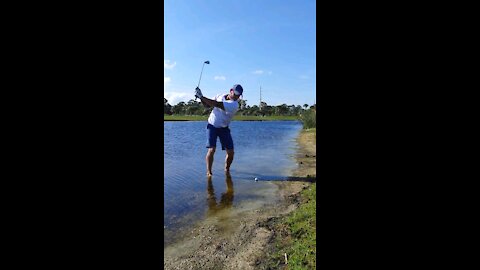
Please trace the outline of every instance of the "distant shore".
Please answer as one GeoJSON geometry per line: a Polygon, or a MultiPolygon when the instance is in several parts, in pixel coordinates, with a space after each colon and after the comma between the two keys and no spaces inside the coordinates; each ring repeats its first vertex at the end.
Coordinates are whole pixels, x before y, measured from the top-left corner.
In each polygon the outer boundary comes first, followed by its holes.
{"type": "MultiPolygon", "coordinates": [[[[237,115],[231,120],[236,121],[292,121],[299,120],[297,116],[251,116],[237,115]]],[[[195,115],[164,115],[164,121],[207,121],[208,117],[209,116],[195,115]]]]}

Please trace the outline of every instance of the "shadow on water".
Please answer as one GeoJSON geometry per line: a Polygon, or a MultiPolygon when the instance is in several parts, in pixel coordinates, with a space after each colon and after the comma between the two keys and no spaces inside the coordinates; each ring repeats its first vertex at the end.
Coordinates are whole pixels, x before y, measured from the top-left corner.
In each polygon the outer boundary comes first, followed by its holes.
{"type": "Polygon", "coordinates": [[[231,174],[229,173],[225,173],[225,184],[226,188],[225,192],[221,193],[219,198],[215,192],[214,181],[212,180],[213,176],[207,176],[204,188],[206,187],[207,194],[202,196],[206,202],[206,209],[205,216],[203,216],[197,212],[183,215],[177,222],[174,226],[167,228],[164,225],[164,247],[170,243],[175,242],[184,238],[188,235],[189,229],[194,228],[196,223],[202,220],[212,218],[215,220],[222,220],[232,214],[234,197],[234,186],[231,174]],[[187,230],[182,228],[190,228],[187,230]]]}
{"type": "Polygon", "coordinates": [[[183,240],[191,239],[194,231],[197,226],[209,226],[215,224],[216,228],[219,232],[226,233],[230,232],[237,224],[231,220],[235,220],[245,213],[274,203],[279,199],[277,193],[278,187],[271,181],[239,181],[236,175],[232,178],[231,173],[225,173],[224,176],[216,181],[215,176],[206,176],[203,181],[203,194],[192,202],[199,210],[204,207],[204,211],[195,211],[179,216],[171,226],[164,226],[164,248],[176,243],[182,243],[183,240]],[[235,189],[238,194],[235,195],[235,189]]]}

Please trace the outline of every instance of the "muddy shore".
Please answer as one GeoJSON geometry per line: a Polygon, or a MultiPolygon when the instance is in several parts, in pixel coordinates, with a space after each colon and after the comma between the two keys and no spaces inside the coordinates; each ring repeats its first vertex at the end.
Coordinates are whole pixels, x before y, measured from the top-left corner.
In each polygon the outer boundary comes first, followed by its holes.
{"type": "Polygon", "coordinates": [[[261,269],[263,252],[268,249],[269,245],[273,245],[272,238],[274,234],[266,225],[269,220],[280,217],[289,213],[298,207],[298,193],[303,189],[307,188],[316,177],[316,142],[315,133],[302,131],[297,138],[298,147],[296,155],[298,167],[286,181],[276,181],[278,197],[278,202],[252,207],[246,205],[237,208],[232,212],[219,213],[217,217],[206,220],[196,225],[186,232],[182,240],[175,243],[164,249],[164,269],[261,269]]]}

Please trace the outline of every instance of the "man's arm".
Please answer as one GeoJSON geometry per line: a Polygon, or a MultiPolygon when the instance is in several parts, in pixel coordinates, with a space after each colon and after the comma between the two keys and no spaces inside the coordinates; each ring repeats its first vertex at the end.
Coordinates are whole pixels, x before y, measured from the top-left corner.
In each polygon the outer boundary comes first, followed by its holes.
{"type": "Polygon", "coordinates": [[[225,110],[223,103],[224,102],[219,102],[215,100],[209,99],[203,96],[200,89],[197,87],[195,90],[195,97],[199,98],[201,100],[202,104],[206,105],[210,107],[217,107],[223,110],[225,110]]]}
{"type": "Polygon", "coordinates": [[[211,106],[208,105],[208,104],[201,100],[201,99],[200,97],[200,101],[202,105],[206,108],[210,108],[211,106]]]}
{"type": "Polygon", "coordinates": [[[223,110],[225,110],[223,103],[224,102],[220,102],[210,99],[207,98],[203,96],[200,99],[202,103],[207,105],[208,106],[213,107],[217,107],[223,110]]]}

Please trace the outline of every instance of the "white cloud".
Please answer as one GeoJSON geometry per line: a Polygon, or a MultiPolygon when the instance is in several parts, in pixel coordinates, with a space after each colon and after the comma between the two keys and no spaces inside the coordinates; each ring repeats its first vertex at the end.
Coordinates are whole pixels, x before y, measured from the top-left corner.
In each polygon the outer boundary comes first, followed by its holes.
{"type": "Polygon", "coordinates": [[[224,76],[216,76],[215,75],[214,80],[226,80],[226,77],[224,76]]]}
{"type": "Polygon", "coordinates": [[[310,78],[306,75],[300,75],[299,78],[302,79],[307,79],[310,78]]]}
{"type": "Polygon", "coordinates": [[[268,74],[271,75],[272,75],[272,71],[269,71],[268,74]]]}
{"type": "Polygon", "coordinates": [[[171,105],[175,105],[182,101],[187,102],[192,99],[194,99],[194,93],[193,91],[188,93],[186,92],[178,92],[174,90],[176,89],[171,89],[170,84],[172,81],[171,77],[165,77],[164,75],[164,97],[169,101],[167,102],[171,105]]]}
{"type": "Polygon", "coordinates": [[[254,74],[262,74],[265,72],[262,70],[257,70],[252,73],[254,74]]]}
{"type": "Polygon", "coordinates": [[[164,96],[168,101],[169,104],[172,105],[172,106],[177,104],[182,101],[187,102],[191,99],[194,99],[193,92],[192,93],[176,92],[164,92],[164,96]]]}
{"type": "Polygon", "coordinates": [[[176,62],[175,62],[172,64],[170,64],[170,60],[164,60],[164,68],[167,69],[172,69],[176,64],[176,62]]]}

